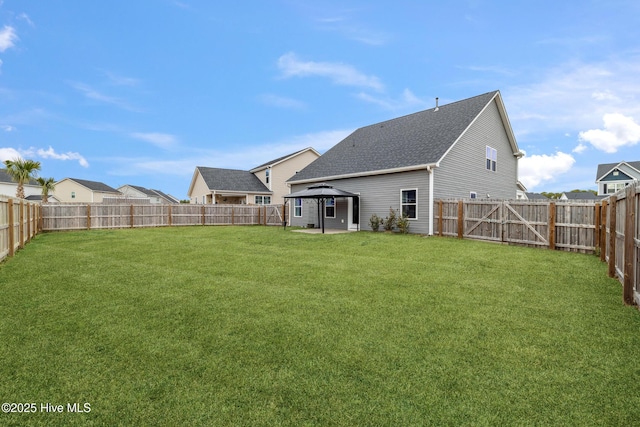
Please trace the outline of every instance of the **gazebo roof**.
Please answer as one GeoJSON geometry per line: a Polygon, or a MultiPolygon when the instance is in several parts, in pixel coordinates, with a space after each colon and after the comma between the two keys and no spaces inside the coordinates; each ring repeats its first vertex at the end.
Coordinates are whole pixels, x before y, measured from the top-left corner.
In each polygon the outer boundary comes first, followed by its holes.
{"type": "Polygon", "coordinates": [[[319,199],[335,197],[341,197],[356,198],[360,197],[356,194],[335,188],[325,183],[321,183],[313,186],[308,187],[304,190],[303,190],[284,196],[286,198],[312,198],[319,199]]]}

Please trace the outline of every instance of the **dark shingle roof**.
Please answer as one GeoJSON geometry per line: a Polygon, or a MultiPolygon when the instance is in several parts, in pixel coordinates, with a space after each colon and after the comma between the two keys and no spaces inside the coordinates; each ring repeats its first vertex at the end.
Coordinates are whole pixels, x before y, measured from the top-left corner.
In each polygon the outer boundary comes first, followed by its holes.
{"type": "MultiPolygon", "coordinates": [[[[0,182],[12,183],[16,182],[12,180],[11,176],[7,173],[6,169],[0,169],[0,182]]],[[[29,182],[30,185],[39,185],[38,182],[33,179],[32,178],[29,182]]]]}
{"type": "Polygon", "coordinates": [[[358,129],[294,176],[288,181],[295,181],[376,171],[437,163],[452,145],[486,106],[496,96],[498,90],[442,106],[437,111],[431,109],[364,127],[358,129]]]}
{"type": "Polygon", "coordinates": [[[564,192],[566,193],[562,193],[567,197],[568,200],[593,200],[598,199],[600,198],[591,192],[564,192]]]}
{"type": "Polygon", "coordinates": [[[234,191],[249,192],[261,192],[272,193],[255,175],[248,171],[240,170],[205,167],[197,167],[210,190],[234,191]]]}
{"type": "Polygon", "coordinates": [[[544,194],[530,192],[526,192],[525,194],[529,200],[546,200],[549,198],[543,195],[544,194]]]}
{"type": "Polygon", "coordinates": [[[597,170],[596,181],[604,177],[605,173],[606,174],[621,163],[625,163],[637,170],[640,171],[640,161],[634,161],[626,162],[620,161],[622,162],[603,164],[599,164],[597,170]]]}
{"type": "Polygon", "coordinates": [[[120,193],[119,191],[101,182],[85,180],[72,178],[68,178],[71,180],[83,186],[84,186],[93,191],[105,192],[120,193]]]}

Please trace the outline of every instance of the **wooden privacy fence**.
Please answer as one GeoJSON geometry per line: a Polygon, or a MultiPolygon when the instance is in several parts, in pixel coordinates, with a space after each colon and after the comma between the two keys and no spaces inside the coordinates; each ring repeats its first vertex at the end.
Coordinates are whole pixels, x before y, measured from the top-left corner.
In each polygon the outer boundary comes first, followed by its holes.
{"type": "Polygon", "coordinates": [[[603,201],[601,209],[601,260],[608,263],[608,272],[610,277],[617,277],[623,286],[623,297],[625,304],[640,304],[640,221],[638,214],[640,207],[640,183],[628,187],[603,201]]]}
{"type": "Polygon", "coordinates": [[[578,252],[593,253],[599,244],[599,236],[596,230],[599,226],[596,203],[592,202],[583,202],[504,200],[441,200],[436,203],[436,234],[461,238],[469,238],[529,246],[578,252]]]}
{"type": "Polygon", "coordinates": [[[11,198],[0,198],[0,261],[9,256],[13,256],[16,251],[21,248],[27,243],[41,230],[40,226],[41,222],[41,208],[39,204],[11,198]]]}
{"type": "Polygon", "coordinates": [[[164,226],[200,225],[282,225],[282,205],[236,205],[148,204],[132,205],[114,204],[83,204],[48,204],[42,206],[42,231],[121,228],[159,227],[164,226]]]}

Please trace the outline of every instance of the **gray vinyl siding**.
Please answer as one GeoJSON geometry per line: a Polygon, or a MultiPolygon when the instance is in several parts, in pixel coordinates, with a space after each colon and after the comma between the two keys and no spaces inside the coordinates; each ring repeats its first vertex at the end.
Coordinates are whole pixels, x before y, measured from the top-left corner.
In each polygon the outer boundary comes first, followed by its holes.
{"type": "MultiPolygon", "coordinates": [[[[326,182],[336,188],[350,192],[360,194],[360,230],[370,230],[369,219],[374,213],[382,218],[388,216],[390,207],[400,213],[401,190],[408,189],[417,189],[418,193],[417,220],[410,220],[410,232],[414,233],[427,234],[429,230],[429,173],[425,170],[407,172],[337,180],[326,182]]],[[[336,206],[336,218],[325,218],[325,228],[346,229],[348,225],[348,199],[338,199],[336,206]]],[[[303,218],[297,218],[291,217],[291,225],[298,226],[305,226],[310,223],[318,225],[316,202],[312,200],[303,201],[303,218]]],[[[291,191],[296,192],[304,189],[311,184],[304,185],[293,185],[291,191]]]]}
{"type": "Polygon", "coordinates": [[[471,192],[476,192],[478,198],[516,199],[517,165],[517,159],[514,155],[496,104],[494,100],[481,114],[445,156],[439,167],[435,169],[434,182],[434,198],[468,198],[471,192]],[[497,164],[496,173],[486,169],[486,149],[487,145],[497,150],[497,164]]]}

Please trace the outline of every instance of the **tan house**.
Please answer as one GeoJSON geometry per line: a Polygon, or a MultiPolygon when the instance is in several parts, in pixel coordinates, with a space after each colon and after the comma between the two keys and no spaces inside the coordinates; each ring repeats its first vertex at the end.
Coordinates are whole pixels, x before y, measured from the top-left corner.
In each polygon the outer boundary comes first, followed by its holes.
{"type": "Polygon", "coordinates": [[[117,190],[103,183],[94,181],[85,180],[70,178],[65,178],[55,184],[54,196],[61,202],[97,203],[101,203],[105,197],[122,197],[123,195],[117,190]]]}
{"type": "Polygon", "coordinates": [[[285,195],[289,194],[289,188],[286,181],[315,160],[321,156],[315,149],[309,147],[291,154],[267,162],[248,171],[242,170],[205,167],[200,166],[195,169],[188,192],[189,197],[192,204],[258,204],[262,205],[283,203],[285,195]]]}

